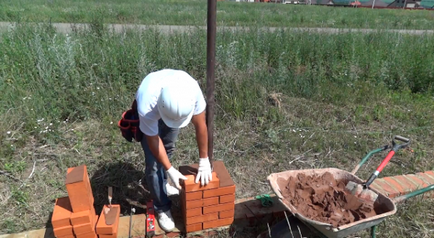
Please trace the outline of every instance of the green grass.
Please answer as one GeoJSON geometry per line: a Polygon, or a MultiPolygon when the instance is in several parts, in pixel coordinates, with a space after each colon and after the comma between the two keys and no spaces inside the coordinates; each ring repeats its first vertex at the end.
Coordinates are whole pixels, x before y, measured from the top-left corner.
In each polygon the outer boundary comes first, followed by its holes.
{"type": "MultiPolygon", "coordinates": [[[[172,25],[198,25],[205,26],[207,18],[207,0],[165,0],[161,1],[155,0],[146,1],[126,0],[119,1],[109,0],[104,1],[98,0],[89,1],[77,0],[72,1],[64,0],[6,0],[0,2],[0,21],[70,22],[90,23],[96,16],[108,23],[126,23],[172,25]]],[[[317,6],[296,6],[288,4],[246,3],[239,3],[227,1],[219,1],[217,5],[217,22],[219,26],[256,26],[281,27],[327,27],[401,29],[433,29],[434,11],[382,10],[325,7],[317,6]]]]}
{"type": "MultiPolygon", "coordinates": [[[[390,33],[355,33],[331,35],[283,31],[271,32],[253,29],[234,32],[224,31],[218,34],[216,52],[216,97],[215,158],[224,161],[237,185],[237,198],[272,192],[266,181],[267,174],[284,170],[335,167],[350,171],[367,152],[390,142],[393,135],[397,134],[411,138],[413,153],[407,150],[400,151],[383,172],[382,176],[412,173],[434,169],[433,112],[433,67],[434,35],[413,36],[390,33]]],[[[141,79],[149,72],[163,68],[179,68],[187,71],[200,81],[202,88],[206,88],[206,34],[203,30],[165,35],[155,30],[129,31],[122,34],[111,33],[97,20],[88,31],[76,31],[68,35],[56,34],[50,24],[37,27],[22,23],[0,37],[0,117],[0,191],[1,233],[11,233],[48,226],[54,199],[67,195],[63,182],[68,167],[87,164],[98,211],[106,202],[106,186],[113,186],[115,191],[114,202],[122,204],[122,214],[128,214],[130,201],[144,202],[150,195],[137,184],[144,172],[144,157],[139,144],[124,141],[116,125],[123,111],[129,107],[141,79]]],[[[399,207],[398,214],[381,224],[377,237],[428,237],[434,226],[432,221],[434,201],[414,198],[399,207]]],[[[175,166],[197,162],[197,151],[192,126],[181,131],[174,162],[175,166]]],[[[381,155],[362,168],[359,175],[365,178],[378,166],[381,155]]],[[[242,232],[238,232],[236,237],[250,237],[242,232]]]]}

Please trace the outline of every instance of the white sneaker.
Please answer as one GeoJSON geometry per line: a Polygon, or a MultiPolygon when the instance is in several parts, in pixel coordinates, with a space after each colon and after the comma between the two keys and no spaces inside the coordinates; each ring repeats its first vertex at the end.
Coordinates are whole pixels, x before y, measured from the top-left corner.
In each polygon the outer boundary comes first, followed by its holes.
{"type": "Polygon", "coordinates": [[[166,188],[167,196],[179,195],[179,190],[173,186],[172,186],[168,183],[166,183],[166,188]]]}
{"type": "Polygon", "coordinates": [[[157,219],[161,229],[162,229],[167,232],[168,232],[172,231],[175,227],[174,219],[173,218],[171,214],[170,210],[169,210],[165,212],[158,212],[157,215],[157,219]]]}

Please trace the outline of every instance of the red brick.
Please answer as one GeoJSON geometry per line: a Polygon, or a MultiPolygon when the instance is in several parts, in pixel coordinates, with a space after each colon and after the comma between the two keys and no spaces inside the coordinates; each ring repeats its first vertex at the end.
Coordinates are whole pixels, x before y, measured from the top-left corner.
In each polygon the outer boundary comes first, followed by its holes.
{"type": "Polygon", "coordinates": [[[185,220],[185,224],[187,225],[194,224],[207,221],[217,220],[219,216],[218,212],[214,212],[216,213],[212,213],[199,216],[191,217],[190,217],[185,220]]]}
{"type": "Polygon", "coordinates": [[[69,235],[65,236],[57,237],[58,238],[76,238],[76,236],[74,235],[69,235]]]}
{"type": "Polygon", "coordinates": [[[227,203],[225,204],[221,204],[213,206],[208,206],[203,208],[203,214],[207,214],[217,212],[223,211],[230,210],[234,209],[235,205],[234,203],[227,203]]]}
{"type": "Polygon", "coordinates": [[[210,189],[214,189],[219,187],[220,181],[215,172],[212,173],[213,179],[208,184],[203,186],[199,183],[195,183],[195,175],[186,175],[184,176],[188,179],[186,180],[181,180],[181,184],[183,189],[186,193],[204,190],[210,189]]]}
{"type": "Polygon", "coordinates": [[[234,209],[231,210],[224,211],[220,211],[219,214],[219,219],[230,218],[234,218],[234,209]]]}
{"type": "Polygon", "coordinates": [[[383,178],[385,182],[386,182],[396,190],[400,191],[399,192],[398,195],[402,195],[406,194],[406,189],[399,183],[395,180],[389,177],[384,177],[386,178],[383,178]]]}
{"type": "Polygon", "coordinates": [[[386,194],[385,195],[391,198],[398,196],[399,192],[400,191],[398,191],[392,187],[382,179],[376,179],[374,182],[378,184],[386,194]]]}
{"type": "Polygon", "coordinates": [[[234,203],[235,201],[235,194],[230,194],[232,195],[228,195],[220,196],[219,202],[221,203],[219,204],[230,203],[234,203]]]}
{"type": "MultiPolygon", "coordinates": [[[[224,161],[214,161],[213,164],[213,171],[217,173],[217,176],[220,180],[220,187],[224,187],[231,186],[235,184],[225,166],[223,162],[224,161]]],[[[193,165],[181,166],[180,165],[179,170],[182,174],[187,175],[195,175],[197,174],[198,164],[191,164],[193,165]]]]}
{"type": "Polygon", "coordinates": [[[188,201],[202,199],[202,197],[203,191],[199,191],[195,192],[183,192],[185,197],[185,200],[188,201]]]}
{"type": "Polygon", "coordinates": [[[96,232],[100,237],[101,238],[101,235],[104,235],[117,234],[119,223],[120,209],[120,205],[116,204],[112,204],[112,207],[116,207],[117,208],[116,211],[117,213],[115,222],[111,225],[107,225],[106,223],[104,210],[108,207],[106,206],[103,207],[97,223],[96,226],[96,232]]]}
{"type": "Polygon", "coordinates": [[[98,217],[96,214],[93,214],[92,219],[89,223],[86,223],[77,225],[73,225],[73,230],[75,235],[87,234],[91,233],[95,233],[95,228],[98,217]]]}
{"type": "Polygon", "coordinates": [[[196,208],[200,207],[204,207],[217,204],[219,203],[219,198],[217,197],[211,197],[213,198],[208,198],[199,200],[195,200],[186,202],[186,204],[185,208],[188,209],[196,208]]]}
{"type": "Polygon", "coordinates": [[[376,183],[375,184],[375,180],[370,186],[370,188],[372,188],[376,190],[380,193],[382,194],[386,194],[386,193],[382,188],[381,186],[376,183]]]}
{"type": "Polygon", "coordinates": [[[434,178],[434,171],[426,171],[425,173],[429,175],[434,178]]]}
{"type": "Polygon", "coordinates": [[[52,219],[51,220],[53,228],[58,228],[68,226],[71,226],[70,217],[72,213],[72,209],[70,205],[70,202],[68,197],[63,197],[61,198],[57,198],[53,209],[52,219]]]}
{"type": "Polygon", "coordinates": [[[223,187],[221,187],[216,189],[208,190],[203,191],[203,198],[213,197],[218,196],[230,194],[235,194],[235,185],[231,185],[233,186],[223,187]]]}
{"type": "Polygon", "coordinates": [[[117,238],[117,233],[113,234],[103,234],[105,235],[98,234],[98,237],[101,238],[117,238]]]}
{"type": "Polygon", "coordinates": [[[198,224],[194,224],[186,225],[186,230],[187,234],[189,232],[199,231],[202,230],[202,223],[196,223],[198,224]]]}
{"type": "Polygon", "coordinates": [[[185,211],[185,217],[187,218],[195,216],[199,216],[202,215],[202,207],[198,207],[200,208],[189,209],[185,211]]]}
{"type": "Polygon", "coordinates": [[[417,189],[417,185],[415,184],[403,175],[401,175],[392,177],[394,179],[398,182],[405,188],[409,191],[406,192],[411,192],[416,190],[417,189]]]}
{"type": "Polygon", "coordinates": [[[76,238],[98,238],[98,236],[95,232],[91,232],[89,233],[77,235],[76,234],[76,238]]]}
{"type": "Polygon", "coordinates": [[[215,228],[216,227],[226,226],[232,224],[232,223],[234,219],[232,218],[224,218],[226,219],[221,219],[212,221],[208,221],[203,223],[203,229],[215,228]]]}
{"type": "Polygon", "coordinates": [[[71,171],[67,174],[65,183],[68,194],[73,212],[79,212],[89,210],[93,207],[93,196],[89,179],[86,166],[82,165],[68,170],[71,171]]]}
{"type": "Polygon", "coordinates": [[[93,209],[80,212],[72,213],[70,219],[71,219],[71,223],[73,226],[82,224],[89,223],[92,221],[96,214],[94,207],[91,208],[93,209]]]}
{"type": "Polygon", "coordinates": [[[73,230],[73,229],[72,225],[68,225],[70,226],[66,226],[57,228],[53,228],[53,232],[56,237],[68,236],[72,236],[74,235],[73,230]]]}
{"type": "Polygon", "coordinates": [[[419,187],[416,189],[419,189],[427,187],[429,184],[426,183],[415,175],[414,174],[411,174],[407,175],[403,175],[408,179],[417,185],[419,187]]]}
{"type": "Polygon", "coordinates": [[[425,173],[417,173],[416,176],[421,179],[428,184],[432,185],[433,183],[434,185],[434,177],[432,177],[425,173]]]}

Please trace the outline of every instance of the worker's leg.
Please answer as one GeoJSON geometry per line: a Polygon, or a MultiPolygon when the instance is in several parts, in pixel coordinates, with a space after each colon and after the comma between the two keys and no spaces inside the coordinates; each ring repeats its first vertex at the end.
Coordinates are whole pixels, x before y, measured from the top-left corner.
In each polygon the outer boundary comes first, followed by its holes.
{"type": "MultiPolygon", "coordinates": [[[[141,142],[141,144],[145,154],[145,161],[146,165],[145,174],[146,181],[152,197],[155,207],[155,211],[165,211],[170,210],[171,205],[171,201],[168,199],[166,191],[166,173],[161,163],[158,162],[150,150],[145,137],[141,142]]],[[[174,129],[167,127],[160,119],[159,126],[159,134],[168,153],[169,160],[171,157],[171,155],[175,147],[175,142],[177,138],[179,131],[178,129],[174,129]]]]}

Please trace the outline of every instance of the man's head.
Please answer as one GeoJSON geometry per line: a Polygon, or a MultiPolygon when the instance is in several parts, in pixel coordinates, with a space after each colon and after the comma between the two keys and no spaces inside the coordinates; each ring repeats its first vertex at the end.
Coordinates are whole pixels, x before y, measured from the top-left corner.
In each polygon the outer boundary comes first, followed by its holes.
{"type": "Polygon", "coordinates": [[[186,126],[190,122],[193,115],[195,105],[194,94],[189,89],[184,87],[181,85],[176,85],[172,84],[163,88],[160,95],[158,99],[157,106],[161,117],[167,126],[174,128],[181,128],[186,126]]]}

